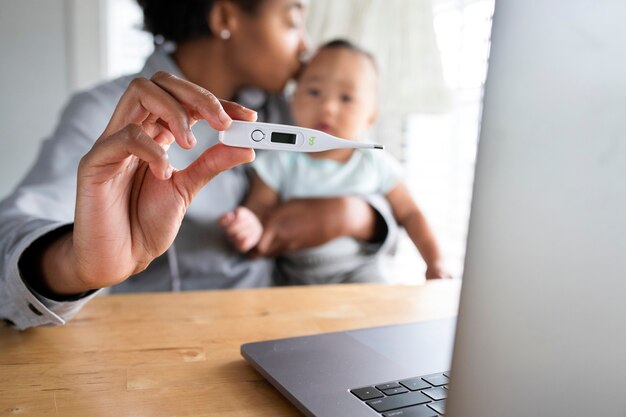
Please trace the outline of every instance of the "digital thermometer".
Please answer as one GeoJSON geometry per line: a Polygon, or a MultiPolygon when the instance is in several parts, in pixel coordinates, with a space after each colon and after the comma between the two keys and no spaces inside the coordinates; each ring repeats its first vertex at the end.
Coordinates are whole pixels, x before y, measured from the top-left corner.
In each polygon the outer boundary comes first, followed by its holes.
{"type": "Polygon", "coordinates": [[[338,138],[318,130],[278,124],[255,122],[233,121],[229,129],[219,132],[219,139],[221,143],[231,146],[271,150],[281,150],[301,152],[318,152],[332,149],[349,148],[383,149],[382,145],[347,140],[338,138]]]}

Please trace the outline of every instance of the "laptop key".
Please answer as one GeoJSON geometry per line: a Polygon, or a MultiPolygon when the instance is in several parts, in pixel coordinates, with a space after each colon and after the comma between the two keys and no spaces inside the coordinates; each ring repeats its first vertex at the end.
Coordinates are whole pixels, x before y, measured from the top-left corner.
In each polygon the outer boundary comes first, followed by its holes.
{"type": "Polygon", "coordinates": [[[389,396],[394,395],[400,394],[408,392],[408,391],[406,388],[402,387],[397,387],[399,388],[394,388],[388,389],[383,391],[385,395],[389,396]]]}
{"type": "Polygon", "coordinates": [[[427,406],[431,408],[440,414],[445,415],[445,407],[446,401],[444,400],[440,401],[438,401],[431,403],[430,402],[427,406]]]}
{"type": "Polygon", "coordinates": [[[418,377],[416,378],[412,378],[399,381],[400,385],[401,384],[408,389],[412,391],[416,391],[428,388],[432,388],[430,387],[432,386],[420,378],[418,377]]]}
{"type": "Polygon", "coordinates": [[[398,410],[391,411],[383,414],[383,417],[438,417],[437,413],[425,405],[418,405],[411,407],[405,408],[398,410]]]}
{"type": "Polygon", "coordinates": [[[434,387],[436,388],[432,388],[421,391],[424,394],[436,401],[444,399],[448,398],[447,397],[447,390],[442,387],[434,387]]]}
{"type": "Polygon", "coordinates": [[[362,388],[354,389],[350,391],[353,394],[363,401],[371,400],[372,399],[385,397],[382,393],[373,387],[364,387],[362,388]]]}
{"type": "Polygon", "coordinates": [[[449,381],[449,378],[442,374],[434,374],[436,375],[432,375],[421,378],[423,379],[429,383],[434,386],[440,386],[447,385],[449,381]]]}
{"type": "Polygon", "coordinates": [[[380,413],[406,407],[427,403],[432,401],[430,398],[419,392],[408,392],[410,393],[401,394],[369,401],[366,403],[375,410],[380,413]]]}
{"type": "Polygon", "coordinates": [[[375,387],[379,390],[384,391],[390,389],[397,388],[401,387],[399,386],[401,385],[396,382],[391,382],[393,383],[389,383],[377,385],[375,387]]]}

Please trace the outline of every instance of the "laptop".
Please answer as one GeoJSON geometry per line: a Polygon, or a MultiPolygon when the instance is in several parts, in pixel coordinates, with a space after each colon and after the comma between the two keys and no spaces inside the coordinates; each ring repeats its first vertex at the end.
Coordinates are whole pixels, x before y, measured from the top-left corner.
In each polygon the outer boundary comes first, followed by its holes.
{"type": "Polygon", "coordinates": [[[620,0],[503,0],[496,2],[467,249],[458,320],[442,320],[254,343],[242,346],[242,355],[307,416],[324,417],[378,416],[525,417],[626,416],[626,256],[626,2],[620,0]]]}

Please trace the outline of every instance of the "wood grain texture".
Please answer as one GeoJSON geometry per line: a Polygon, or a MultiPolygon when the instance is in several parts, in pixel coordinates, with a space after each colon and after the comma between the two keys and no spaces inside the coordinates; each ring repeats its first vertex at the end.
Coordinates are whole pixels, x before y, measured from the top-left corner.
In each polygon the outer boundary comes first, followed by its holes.
{"type": "Polygon", "coordinates": [[[20,332],[8,327],[0,327],[0,416],[61,416],[65,417],[132,416],[185,416],[264,417],[301,416],[299,412],[240,357],[239,348],[242,343],[271,339],[454,316],[457,310],[460,283],[455,281],[434,281],[421,286],[346,285],[204,292],[138,294],[99,297],[91,301],[67,326],[30,329],[20,332]]]}

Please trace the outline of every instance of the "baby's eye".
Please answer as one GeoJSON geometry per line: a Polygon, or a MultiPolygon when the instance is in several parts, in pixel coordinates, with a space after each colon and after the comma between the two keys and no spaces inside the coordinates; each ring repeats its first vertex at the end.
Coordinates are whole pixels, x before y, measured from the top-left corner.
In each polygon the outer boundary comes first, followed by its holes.
{"type": "Polygon", "coordinates": [[[310,87],[311,88],[307,88],[306,93],[311,96],[316,97],[320,96],[320,91],[318,88],[310,87]]]}
{"type": "Polygon", "coordinates": [[[352,96],[343,94],[345,95],[341,95],[341,97],[340,98],[343,103],[348,103],[352,102],[353,99],[352,96]]]}

